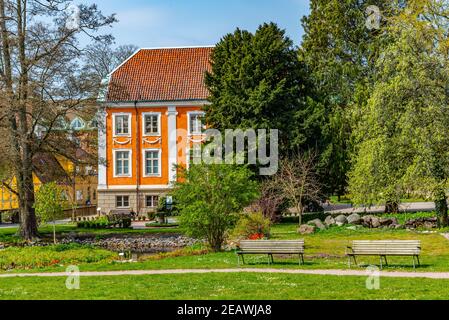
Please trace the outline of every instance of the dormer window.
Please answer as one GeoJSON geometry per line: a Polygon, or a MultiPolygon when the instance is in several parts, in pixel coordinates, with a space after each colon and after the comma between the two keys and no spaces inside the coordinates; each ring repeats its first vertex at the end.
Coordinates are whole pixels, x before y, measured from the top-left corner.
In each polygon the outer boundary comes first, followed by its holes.
{"type": "Polygon", "coordinates": [[[76,118],[71,122],[70,127],[73,130],[80,130],[84,129],[85,125],[85,124],[83,120],[79,118],[76,118]]]}

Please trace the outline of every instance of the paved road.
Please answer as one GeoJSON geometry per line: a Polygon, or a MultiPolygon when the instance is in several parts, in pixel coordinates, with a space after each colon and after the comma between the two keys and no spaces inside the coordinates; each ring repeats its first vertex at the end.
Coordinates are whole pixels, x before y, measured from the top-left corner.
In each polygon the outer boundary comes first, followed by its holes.
{"type": "MultiPolygon", "coordinates": [[[[222,273],[259,273],[264,274],[268,273],[277,274],[294,274],[317,275],[346,276],[367,276],[371,274],[361,270],[306,270],[284,269],[264,269],[247,268],[243,269],[190,269],[168,270],[143,270],[121,271],[91,272],[81,272],[80,276],[90,277],[97,276],[121,276],[130,275],[134,276],[149,275],[187,274],[199,274],[222,273]]],[[[449,272],[390,272],[382,271],[378,274],[382,277],[413,278],[447,279],[449,279],[449,272]]],[[[72,274],[60,272],[58,273],[28,273],[6,274],[0,274],[0,278],[27,277],[61,277],[74,276],[72,274]]]]}

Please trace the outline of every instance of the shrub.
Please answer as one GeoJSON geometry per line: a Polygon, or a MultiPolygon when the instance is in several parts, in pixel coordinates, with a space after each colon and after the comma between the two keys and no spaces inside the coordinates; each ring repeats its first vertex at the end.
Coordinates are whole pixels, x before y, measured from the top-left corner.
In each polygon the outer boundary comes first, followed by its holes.
{"type": "Polygon", "coordinates": [[[177,182],[173,191],[173,196],[180,211],[180,224],[189,236],[206,239],[210,247],[215,251],[220,251],[228,233],[235,225],[239,212],[258,197],[258,184],[253,179],[254,173],[245,166],[221,165],[213,164],[191,165],[189,170],[181,169],[180,174],[181,179],[177,182]]]}
{"type": "Polygon", "coordinates": [[[258,240],[267,237],[269,237],[270,233],[271,222],[269,218],[265,217],[261,212],[255,212],[257,213],[242,214],[239,219],[235,228],[232,234],[233,238],[242,239],[258,240]]]}

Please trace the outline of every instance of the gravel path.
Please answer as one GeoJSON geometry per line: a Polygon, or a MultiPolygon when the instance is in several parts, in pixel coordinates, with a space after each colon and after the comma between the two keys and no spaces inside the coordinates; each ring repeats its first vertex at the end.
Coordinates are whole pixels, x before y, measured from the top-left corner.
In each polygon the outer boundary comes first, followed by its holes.
{"type": "MultiPolygon", "coordinates": [[[[296,274],[319,275],[350,276],[367,276],[370,274],[365,271],[357,270],[311,270],[277,269],[264,269],[247,268],[243,269],[190,269],[168,270],[139,270],[117,271],[95,272],[80,272],[80,276],[92,277],[93,276],[116,276],[133,275],[137,276],[142,275],[153,275],[176,274],[196,274],[219,273],[262,273],[285,274],[296,274]]],[[[449,279],[449,272],[390,272],[380,271],[380,277],[414,278],[447,279],[449,279]]],[[[57,273],[32,273],[0,274],[0,278],[25,277],[65,277],[74,274],[70,274],[63,272],[57,273]]]]}

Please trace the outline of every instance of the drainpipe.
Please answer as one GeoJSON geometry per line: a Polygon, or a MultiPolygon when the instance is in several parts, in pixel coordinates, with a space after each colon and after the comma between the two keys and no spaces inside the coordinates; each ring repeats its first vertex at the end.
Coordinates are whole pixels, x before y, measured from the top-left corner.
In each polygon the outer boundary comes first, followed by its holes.
{"type": "Polygon", "coordinates": [[[137,105],[137,101],[138,100],[134,101],[134,106],[136,114],[136,213],[140,215],[140,161],[140,157],[141,153],[140,142],[141,140],[140,129],[138,111],[137,105]]]}

